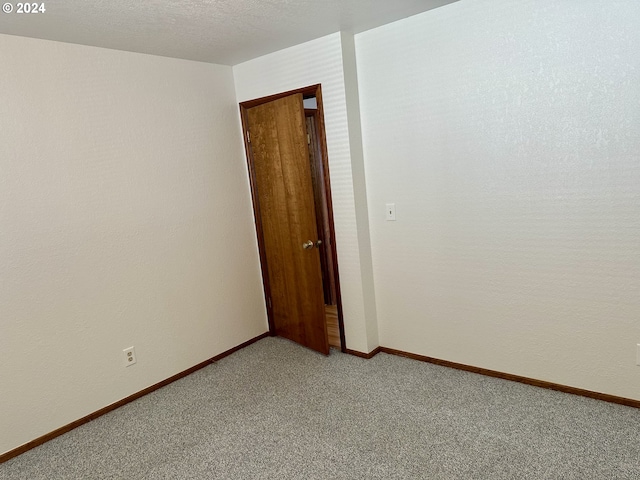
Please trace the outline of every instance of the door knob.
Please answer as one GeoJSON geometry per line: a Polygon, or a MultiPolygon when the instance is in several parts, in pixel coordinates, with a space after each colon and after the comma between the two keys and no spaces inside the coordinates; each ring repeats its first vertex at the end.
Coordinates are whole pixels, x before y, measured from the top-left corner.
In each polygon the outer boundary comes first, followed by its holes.
{"type": "Polygon", "coordinates": [[[303,249],[307,249],[305,250],[312,249],[314,246],[314,242],[310,240],[309,240],[302,244],[303,249]]]}
{"type": "Polygon", "coordinates": [[[322,240],[317,240],[315,244],[316,248],[320,248],[320,247],[322,244],[322,240]]]}

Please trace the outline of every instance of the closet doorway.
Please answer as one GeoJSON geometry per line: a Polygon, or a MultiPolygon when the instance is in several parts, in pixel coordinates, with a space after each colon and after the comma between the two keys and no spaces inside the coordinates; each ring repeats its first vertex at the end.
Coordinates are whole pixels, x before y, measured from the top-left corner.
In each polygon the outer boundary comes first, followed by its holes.
{"type": "Polygon", "coordinates": [[[313,86],[241,103],[240,107],[249,171],[270,334],[284,337],[325,354],[329,354],[329,345],[345,351],[344,329],[338,270],[322,99],[321,85],[313,86]]]}

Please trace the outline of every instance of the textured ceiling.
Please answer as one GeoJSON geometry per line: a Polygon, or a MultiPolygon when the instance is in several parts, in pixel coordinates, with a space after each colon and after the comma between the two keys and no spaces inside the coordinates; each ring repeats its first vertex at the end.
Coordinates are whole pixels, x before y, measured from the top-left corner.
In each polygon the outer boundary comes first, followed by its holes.
{"type": "Polygon", "coordinates": [[[46,12],[35,14],[18,14],[15,10],[16,0],[6,0],[14,5],[14,13],[0,13],[0,33],[24,36],[188,59],[231,65],[338,31],[348,31],[356,33],[404,18],[458,0],[176,0],[44,0],[46,12]]]}

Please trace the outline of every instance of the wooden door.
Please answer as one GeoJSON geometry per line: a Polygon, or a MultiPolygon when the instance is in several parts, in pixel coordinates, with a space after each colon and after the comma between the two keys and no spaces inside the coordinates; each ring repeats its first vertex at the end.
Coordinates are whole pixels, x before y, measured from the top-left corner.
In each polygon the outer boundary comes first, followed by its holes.
{"type": "Polygon", "coordinates": [[[295,94],[246,109],[246,126],[249,136],[250,161],[254,178],[254,194],[257,198],[257,211],[263,242],[263,270],[267,271],[270,310],[272,322],[276,334],[325,354],[329,353],[324,307],[322,278],[319,253],[316,244],[318,237],[302,94],[295,94]]]}

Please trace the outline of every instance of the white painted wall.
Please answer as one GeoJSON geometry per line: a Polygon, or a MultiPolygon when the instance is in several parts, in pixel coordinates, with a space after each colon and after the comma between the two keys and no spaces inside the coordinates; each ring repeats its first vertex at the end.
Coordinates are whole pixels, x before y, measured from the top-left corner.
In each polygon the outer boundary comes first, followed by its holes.
{"type": "Polygon", "coordinates": [[[231,68],[222,66],[0,35],[0,354],[0,453],[11,449],[188,368],[266,331],[267,326],[244,156],[231,68]],[[122,348],[136,347],[137,365],[127,368],[122,367],[122,348]]]}
{"type": "Polygon", "coordinates": [[[359,178],[357,145],[350,142],[350,124],[354,119],[348,117],[348,110],[342,50],[342,37],[338,33],[296,46],[237,65],[233,67],[237,98],[240,102],[317,84],[322,84],[322,90],[337,247],[347,348],[367,353],[378,346],[375,308],[370,308],[374,298],[373,284],[367,277],[367,272],[371,271],[371,258],[367,222],[366,192],[357,186],[363,179],[359,178]]]}
{"type": "Polygon", "coordinates": [[[640,3],[634,1],[465,0],[355,36],[380,341],[383,346],[640,400],[640,368],[635,365],[636,344],[640,342],[640,59],[640,3]],[[394,201],[397,206],[397,222],[385,222],[384,205],[394,201]]]}

